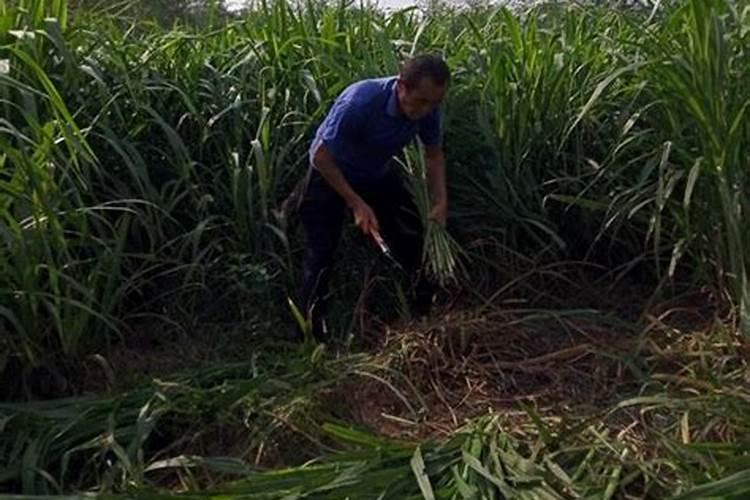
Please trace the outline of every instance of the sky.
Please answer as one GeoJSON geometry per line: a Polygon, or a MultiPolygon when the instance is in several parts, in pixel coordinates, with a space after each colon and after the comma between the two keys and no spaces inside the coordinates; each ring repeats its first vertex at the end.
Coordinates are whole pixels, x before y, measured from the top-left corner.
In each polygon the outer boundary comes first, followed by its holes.
{"type": "MultiPolygon", "coordinates": [[[[415,4],[415,0],[377,0],[377,3],[386,9],[391,8],[397,8],[404,7],[415,4]]],[[[245,0],[225,0],[225,3],[230,9],[235,8],[240,8],[245,2],[245,0]]]]}

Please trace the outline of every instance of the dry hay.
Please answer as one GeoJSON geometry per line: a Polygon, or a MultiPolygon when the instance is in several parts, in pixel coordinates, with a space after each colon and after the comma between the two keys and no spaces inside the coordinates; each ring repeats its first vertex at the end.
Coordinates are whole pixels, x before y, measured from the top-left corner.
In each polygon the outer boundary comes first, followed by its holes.
{"type": "Polygon", "coordinates": [[[379,433],[396,438],[420,440],[450,435],[472,418],[490,411],[500,416],[503,429],[520,437],[539,435],[540,425],[557,431],[592,425],[621,443],[628,443],[632,452],[644,459],[658,457],[660,450],[652,441],[654,427],[673,434],[684,442],[711,440],[718,442],[737,442],[731,418],[706,411],[706,425],[700,424],[700,411],[692,415],[694,423],[687,429],[683,414],[664,407],[622,404],[644,394],[658,393],[672,396],[675,401],[698,394],[733,397],[738,401],[750,401],[750,380],[747,355],[749,342],[740,337],[732,316],[726,317],[701,294],[691,294],[647,310],[638,322],[628,324],[607,320],[602,316],[548,311],[510,311],[497,307],[440,315],[429,321],[386,328],[378,339],[376,361],[367,364],[336,396],[344,401],[355,421],[379,433]]]}
{"type": "Polygon", "coordinates": [[[520,423],[528,420],[528,414],[518,403],[526,403],[542,415],[564,415],[580,408],[601,408],[632,379],[619,352],[633,345],[633,332],[598,325],[580,318],[571,319],[551,314],[521,314],[495,310],[488,312],[468,312],[441,315],[427,322],[407,324],[397,328],[387,328],[379,343],[380,354],[355,380],[345,386],[338,395],[346,400],[355,420],[386,435],[412,438],[448,434],[465,423],[468,419],[493,409],[520,423]]]}

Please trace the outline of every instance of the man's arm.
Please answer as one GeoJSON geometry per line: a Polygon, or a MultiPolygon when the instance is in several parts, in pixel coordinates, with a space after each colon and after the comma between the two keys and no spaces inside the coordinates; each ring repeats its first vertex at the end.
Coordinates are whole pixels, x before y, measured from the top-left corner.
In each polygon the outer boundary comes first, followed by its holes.
{"type": "Polygon", "coordinates": [[[444,155],[440,144],[425,146],[425,160],[427,171],[427,178],[432,206],[430,218],[441,224],[445,224],[447,217],[447,192],[445,178],[445,174],[444,155]]]}
{"type": "Polygon", "coordinates": [[[369,206],[353,189],[345,178],[336,164],[333,156],[325,145],[322,142],[316,149],[313,160],[313,164],[327,183],[341,196],[353,213],[356,225],[366,234],[379,231],[379,225],[373,210],[369,206]]]}

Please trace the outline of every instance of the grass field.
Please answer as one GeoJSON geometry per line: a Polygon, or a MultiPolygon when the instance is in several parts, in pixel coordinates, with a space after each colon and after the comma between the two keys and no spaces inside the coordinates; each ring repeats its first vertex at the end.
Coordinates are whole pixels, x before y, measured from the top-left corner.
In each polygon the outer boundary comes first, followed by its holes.
{"type": "Polygon", "coordinates": [[[262,1],[240,17],[206,16],[199,22],[153,23],[126,2],[90,10],[59,0],[0,0],[0,494],[97,494],[127,497],[362,498],[681,498],[746,498],[750,493],[750,185],[750,4],[745,1],[687,0],[643,9],[552,4],[516,11],[495,7],[385,13],[348,3],[262,1]],[[334,284],[333,335],[327,345],[284,340],[297,321],[289,303],[299,282],[302,241],[296,216],[283,205],[306,169],[309,140],[339,91],[357,79],[394,73],[409,53],[443,53],[454,74],[444,111],[449,201],[448,231],[460,248],[462,274],[441,291],[434,315],[420,322],[405,313],[400,275],[369,241],[348,230],[334,284]]]}

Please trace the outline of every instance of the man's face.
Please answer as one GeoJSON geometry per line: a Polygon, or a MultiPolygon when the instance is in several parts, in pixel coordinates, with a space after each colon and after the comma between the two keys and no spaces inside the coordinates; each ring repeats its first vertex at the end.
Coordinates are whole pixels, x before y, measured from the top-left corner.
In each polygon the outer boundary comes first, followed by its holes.
{"type": "Polygon", "coordinates": [[[416,121],[423,118],[440,105],[444,98],[447,90],[447,85],[439,85],[434,83],[430,77],[425,77],[420,80],[419,84],[412,88],[408,88],[406,84],[399,78],[397,85],[397,92],[399,104],[401,111],[408,119],[416,121]]]}

